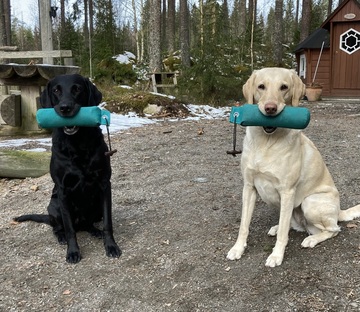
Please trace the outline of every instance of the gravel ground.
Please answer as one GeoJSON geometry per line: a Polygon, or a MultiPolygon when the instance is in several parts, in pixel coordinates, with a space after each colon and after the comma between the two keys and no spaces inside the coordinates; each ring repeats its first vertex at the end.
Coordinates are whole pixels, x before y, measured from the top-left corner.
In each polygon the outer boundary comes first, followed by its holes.
{"type": "MultiPolygon", "coordinates": [[[[0,179],[0,239],[1,243],[0,262],[0,311],[218,311],[360,311],[360,221],[341,222],[342,231],[338,236],[310,249],[302,249],[300,245],[306,234],[290,231],[290,238],[283,263],[280,267],[267,268],[264,264],[276,240],[266,234],[270,227],[277,223],[278,212],[267,208],[263,202],[258,200],[250,230],[247,250],[241,260],[233,262],[226,260],[225,256],[236,240],[240,220],[242,180],[240,172],[240,157],[233,158],[225,153],[232,148],[232,125],[225,119],[194,121],[165,121],[115,134],[112,138],[112,146],[119,150],[112,158],[113,215],[114,235],[123,252],[121,258],[113,259],[106,257],[102,241],[91,237],[86,233],[79,233],[78,238],[83,258],[76,266],[65,262],[66,247],[58,244],[49,226],[33,223],[16,224],[11,221],[14,216],[26,213],[40,213],[45,212],[53,186],[49,174],[36,179],[15,180],[0,179]]],[[[360,126],[360,103],[351,101],[335,102],[323,101],[316,104],[304,103],[312,111],[312,120],[305,132],[319,148],[340,192],[342,209],[360,203],[360,126]]],[[[239,142],[245,130],[239,129],[239,142]]]]}

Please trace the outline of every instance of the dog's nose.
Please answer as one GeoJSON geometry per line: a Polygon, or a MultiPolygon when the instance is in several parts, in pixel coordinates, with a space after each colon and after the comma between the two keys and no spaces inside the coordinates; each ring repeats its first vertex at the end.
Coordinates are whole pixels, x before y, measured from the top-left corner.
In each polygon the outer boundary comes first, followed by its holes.
{"type": "Polygon", "coordinates": [[[276,113],[277,111],[277,105],[273,103],[267,103],[265,106],[265,112],[270,115],[272,115],[276,113]]]}
{"type": "Polygon", "coordinates": [[[65,114],[71,112],[71,107],[69,105],[65,104],[61,104],[60,106],[60,110],[62,114],[63,113],[65,114]]]}

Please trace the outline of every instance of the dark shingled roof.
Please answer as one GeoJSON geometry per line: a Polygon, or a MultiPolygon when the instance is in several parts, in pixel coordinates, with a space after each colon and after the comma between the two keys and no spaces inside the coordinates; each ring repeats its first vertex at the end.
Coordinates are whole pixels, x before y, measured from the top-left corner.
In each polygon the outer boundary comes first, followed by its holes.
{"type": "Polygon", "coordinates": [[[294,52],[297,52],[304,49],[320,49],[322,45],[323,41],[324,43],[324,48],[329,48],[330,46],[330,38],[328,30],[327,30],[323,28],[319,28],[312,33],[304,40],[295,47],[294,52]]]}

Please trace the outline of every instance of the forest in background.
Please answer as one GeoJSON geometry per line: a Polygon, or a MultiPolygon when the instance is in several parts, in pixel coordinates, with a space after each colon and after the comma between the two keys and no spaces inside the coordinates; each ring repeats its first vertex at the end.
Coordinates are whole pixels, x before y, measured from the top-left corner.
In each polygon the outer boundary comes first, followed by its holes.
{"type": "MultiPolygon", "coordinates": [[[[140,72],[180,71],[177,94],[196,103],[209,103],[217,105],[241,97],[241,86],[250,74],[252,70],[266,66],[281,66],[289,68],[295,68],[293,51],[295,46],[316,29],[339,4],[329,0],[276,0],[272,1],[248,0],[219,1],[211,0],[202,0],[191,2],[186,0],[79,0],[69,1],[61,0],[56,2],[56,17],[52,17],[54,49],[73,50],[74,64],[81,67],[81,73],[100,81],[110,79],[115,84],[141,85],[140,72]],[[119,64],[113,57],[128,50],[136,56],[132,64],[119,64]],[[265,4],[268,8],[266,12],[261,9],[265,4]]],[[[38,22],[31,26],[23,24],[17,17],[11,15],[11,34],[2,38],[2,45],[18,46],[19,50],[41,50],[40,30],[38,22]]],[[[2,0],[3,4],[10,0],[2,0]]]]}

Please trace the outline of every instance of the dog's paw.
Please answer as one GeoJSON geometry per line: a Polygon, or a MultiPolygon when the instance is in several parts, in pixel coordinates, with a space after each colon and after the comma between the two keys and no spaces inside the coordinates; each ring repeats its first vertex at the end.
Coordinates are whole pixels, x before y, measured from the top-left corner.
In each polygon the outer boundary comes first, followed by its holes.
{"type": "Polygon", "coordinates": [[[277,234],[278,229],[279,225],[274,225],[276,226],[271,227],[267,234],[269,236],[276,236],[277,234]]]}
{"type": "Polygon", "coordinates": [[[122,252],[119,247],[118,247],[116,243],[112,244],[109,244],[105,245],[106,254],[108,257],[119,258],[122,253],[122,252]]]}
{"type": "Polygon", "coordinates": [[[245,250],[245,247],[239,247],[235,245],[230,250],[227,255],[227,259],[230,260],[235,260],[240,259],[245,250]]]}
{"type": "Polygon", "coordinates": [[[69,263],[74,264],[80,262],[81,258],[81,256],[80,251],[69,251],[67,252],[66,261],[69,263]]]}
{"type": "Polygon", "coordinates": [[[318,241],[315,237],[314,239],[314,235],[309,235],[311,236],[306,237],[301,244],[302,247],[305,248],[314,248],[318,243],[318,241]]]}
{"type": "Polygon", "coordinates": [[[273,267],[280,266],[282,263],[283,259],[283,255],[280,255],[272,253],[267,259],[265,265],[268,267],[273,267]]]}

